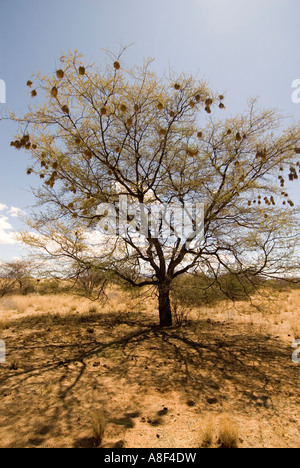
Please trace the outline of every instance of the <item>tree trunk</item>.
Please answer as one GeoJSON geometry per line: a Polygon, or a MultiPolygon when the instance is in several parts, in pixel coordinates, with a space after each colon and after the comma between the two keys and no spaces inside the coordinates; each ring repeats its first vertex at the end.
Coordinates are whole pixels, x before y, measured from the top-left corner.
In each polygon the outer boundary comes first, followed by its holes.
{"type": "Polygon", "coordinates": [[[172,326],[172,314],[170,300],[170,284],[167,284],[163,283],[158,287],[159,299],[159,309],[160,325],[161,327],[165,327],[172,326]]]}

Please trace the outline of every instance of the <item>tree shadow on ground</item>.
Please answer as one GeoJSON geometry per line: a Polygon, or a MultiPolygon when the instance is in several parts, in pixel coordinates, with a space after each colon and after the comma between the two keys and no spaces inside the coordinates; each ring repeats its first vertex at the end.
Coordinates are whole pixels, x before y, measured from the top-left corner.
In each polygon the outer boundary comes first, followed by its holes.
{"type": "MultiPolygon", "coordinates": [[[[298,405],[296,391],[299,381],[299,369],[291,362],[291,350],[284,343],[252,325],[201,320],[179,328],[160,329],[146,317],[137,314],[89,314],[54,316],[45,315],[18,319],[7,332],[7,364],[1,368],[0,391],[2,406],[0,440],[4,441],[2,445],[11,447],[40,446],[45,442],[56,445],[60,439],[65,446],[94,446],[92,434],[77,436],[83,428],[90,427],[90,412],[96,407],[104,408],[108,423],[113,426],[117,438],[119,425],[125,431],[134,428],[134,419],[142,415],[144,396],[153,391],[165,396],[168,392],[176,392],[190,407],[202,402],[209,406],[232,402],[236,410],[244,411],[249,405],[257,411],[270,409],[279,414],[281,410],[276,403],[281,398],[289,398],[289,404],[298,405]]],[[[148,423],[164,424],[162,418],[169,412],[167,408],[148,423]]]]}

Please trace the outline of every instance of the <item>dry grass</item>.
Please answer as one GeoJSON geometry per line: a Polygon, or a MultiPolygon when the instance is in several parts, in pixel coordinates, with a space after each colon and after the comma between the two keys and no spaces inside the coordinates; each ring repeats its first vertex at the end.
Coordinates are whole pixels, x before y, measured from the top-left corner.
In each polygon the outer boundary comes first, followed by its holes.
{"type": "Polygon", "coordinates": [[[93,431],[98,447],[101,443],[104,435],[106,422],[103,412],[98,410],[99,411],[93,411],[92,414],[92,423],[93,431]]]}
{"type": "Polygon", "coordinates": [[[21,296],[0,300],[0,338],[7,344],[7,363],[1,366],[0,385],[1,412],[0,417],[0,447],[99,447],[112,447],[195,448],[200,446],[215,447],[298,447],[300,430],[299,377],[299,367],[291,361],[292,343],[299,333],[300,291],[282,292],[272,299],[262,292],[253,298],[254,305],[244,302],[233,305],[227,302],[191,311],[184,325],[161,331],[157,326],[156,298],[149,295],[141,297],[112,288],[105,304],[92,303],[86,299],[67,296],[21,296]],[[96,408],[105,408],[104,414],[98,418],[96,408]]]}
{"type": "Polygon", "coordinates": [[[238,448],[238,443],[239,439],[238,435],[238,431],[237,427],[233,421],[230,416],[226,415],[224,416],[223,416],[220,423],[219,429],[218,444],[219,442],[221,448],[229,449],[233,449],[238,448]]]}
{"type": "Polygon", "coordinates": [[[212,420],[210,419],[208,423],[204,429],[203,436],[202,434],[202,439],[201,448],[211,448],[213,444],[214,438],[214,433],[212,420]]]}

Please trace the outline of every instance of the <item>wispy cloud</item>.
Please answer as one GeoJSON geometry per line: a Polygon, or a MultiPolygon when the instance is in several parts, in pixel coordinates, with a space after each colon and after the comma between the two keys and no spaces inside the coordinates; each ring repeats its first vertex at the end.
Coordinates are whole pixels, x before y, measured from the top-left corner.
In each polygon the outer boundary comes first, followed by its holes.
{"type": "Polygon", "coordinates": [[[0,216],[0,244],[16,244],[17,242],[15,238],[14,237],[14,233],[13,228],[9,222],[8,223],[8,218],[5,216],[0,216]]]}
{"type": "Polygon", "coordinates": [[[0,230],[11,230],[13,229],[10,223],[8,222],[8,218],[5,216],[1,216],[0,219],[0,230]]]}
{"type": "Polygon", "coordinates": [[[0,203],[0,212],[3,212],[0,216],[0,245],[10,245],[19,244],[15,237],[16,232],[14,228],[11,224],[9,218],[18,218],[20,215],[25,213],[21,209],[14,206],[10,208],[6,205],[4,203],[0,203]]]}
{"type": "Polygon", "coordinates": [[[8,209],[8,206],[4,204],[0,203],[0,211],[2,211],[8,209]]]}
{"type": "Polygon", "coordinates": [[[20,217],[21,215],[25,215],[25,212],[19,208],[12,206],[8,212],[8,214],[12,217],[20,217]]]}
{"type": "Polygon", "coordinates": [[[0,229],[0,244],[6,244],[13,245],[18,243],[14,237],[14,232],[12,231],[8,232],[0,229]]]}

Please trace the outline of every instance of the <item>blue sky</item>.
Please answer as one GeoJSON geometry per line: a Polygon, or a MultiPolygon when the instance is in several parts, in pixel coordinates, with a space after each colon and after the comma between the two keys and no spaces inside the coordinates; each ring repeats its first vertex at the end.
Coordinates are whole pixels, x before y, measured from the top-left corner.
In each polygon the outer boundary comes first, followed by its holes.
{"type": "MultiPolygon", "coordinates": [[[[6,82],[6,105],[0,104],[2,112],[7,107],[15,112],[24,111],[30,99],[26,82],[38,69],[45,73],[53,73],[62,53],[76,48],[88,58],[101,62],[103,55],[99,49],[108,48],[117,52],[121,45],[132,45],[125,54],[129,65],[141,64],[144,58],[155,57],[154,68],[159,75],[172,68],[176,72],[192,73],[207,80],[213,90],[221,92],[226,91],[227,114],[234,115],[244,110],[249,97],[259,96],[261,107],[276,107],[296,120],[300,121],[300,104],[294,104],[291,99],[293,81],[300,78],[300,64],[298,50],[300,39],[299,19],[300,15],[300,0],[175,0],[51,0],[0,0],[0,78],[6,82]]],[[[0,153],[1,161],[0,184],[0,260],[22,255],[23,249],[13,241],[12,234],[22,226],[17,214],[30,211],[28,207],[35,203],[29,185],[37,182],[25,175],[28,159],[24,152],[15,150],[9,146],[16,129],[12,122],[0,121],[0,153]]],[[[294,188],[294,199],[300,203],[299,186],[294,188]]]]}

